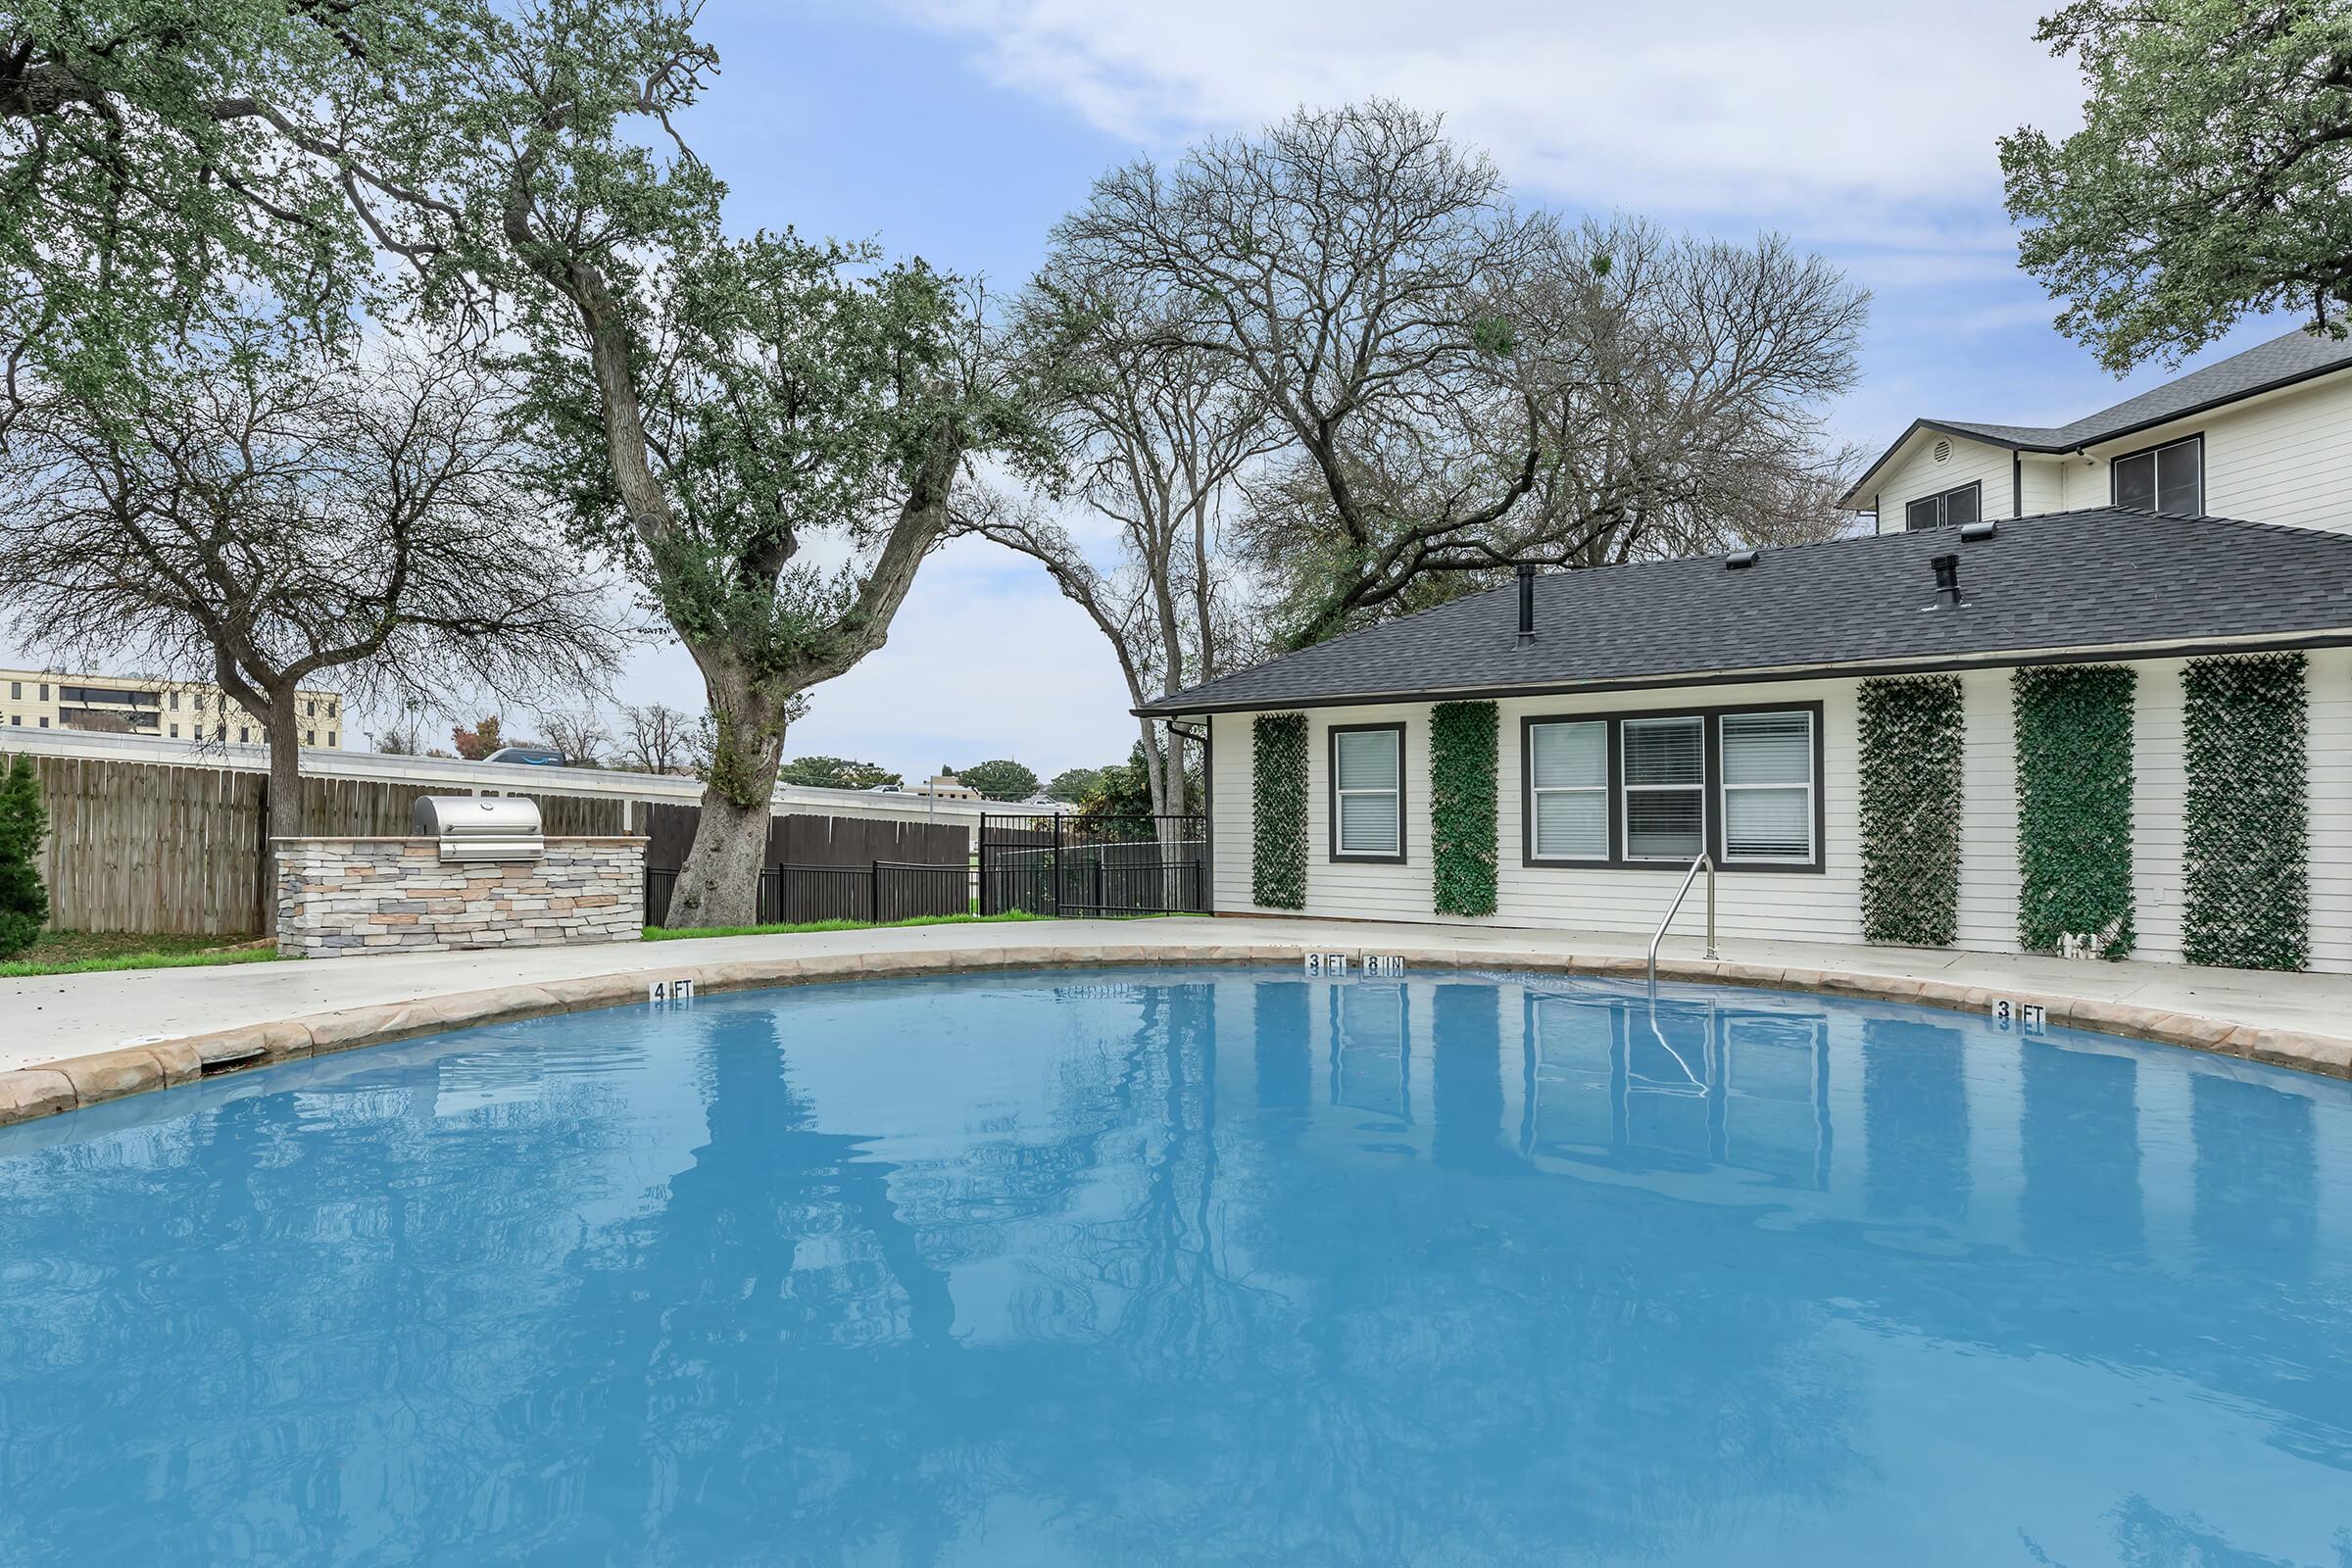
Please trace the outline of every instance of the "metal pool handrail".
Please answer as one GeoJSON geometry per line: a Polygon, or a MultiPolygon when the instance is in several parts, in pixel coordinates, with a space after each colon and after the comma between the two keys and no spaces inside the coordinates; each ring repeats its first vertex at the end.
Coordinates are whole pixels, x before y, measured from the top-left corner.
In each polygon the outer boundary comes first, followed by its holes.
{"type": "Polygon", "coordinates": [[[1707,906],[1705,958],[1712,960],[1717,959],[1716,937],[1716,870],[1710,855],[1703,853],[1693,860],[1686,877],[1649,944],[1647,977],[1649,987],[1654,994],[1657,980],[1657,959],[1659,947],[1684,900],[1702,867],[1707,871],[1707,906]]]}

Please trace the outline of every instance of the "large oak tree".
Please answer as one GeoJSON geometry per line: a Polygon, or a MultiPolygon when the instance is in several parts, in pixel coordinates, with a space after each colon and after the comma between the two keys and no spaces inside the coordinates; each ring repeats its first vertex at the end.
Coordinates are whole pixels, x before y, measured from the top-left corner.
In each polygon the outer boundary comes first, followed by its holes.
{"type": "Polygon", "coordinates": [[[2041,21],[2037,38],[2079,62],[2088,91],[2082,128],[2059,140],[2029,126],[2001,141],[2009,213],[2023,223],[2021,264],[2065,305],[2056,323],[2119,374],[2151,358],[2172,362],[2215,340],[2244,316],[2283,310],[2309,314],[2316,328],[2343,336],[2352,307],[2352,9],[2331,0],[2078,0],[2041,21]]]}

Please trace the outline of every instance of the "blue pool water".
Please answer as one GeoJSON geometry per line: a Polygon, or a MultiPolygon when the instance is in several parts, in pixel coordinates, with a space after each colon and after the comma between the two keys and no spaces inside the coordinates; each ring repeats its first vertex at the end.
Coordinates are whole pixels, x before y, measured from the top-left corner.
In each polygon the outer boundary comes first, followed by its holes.
{"type": "Polygon", "coordinates": [[[1657,1008],[1605,982],[1459,977],[1325,983],[1258,971],[1127,970],[818,986],[514,1024],[269,1070],[0,1133],[0,1564],[1476,1563],[2257,1565],[2352,1563],[2352,1086],[2063,1031],[2030,1041],[1955,1013],[1749,992],[1677,990],[1657,1008]]]}

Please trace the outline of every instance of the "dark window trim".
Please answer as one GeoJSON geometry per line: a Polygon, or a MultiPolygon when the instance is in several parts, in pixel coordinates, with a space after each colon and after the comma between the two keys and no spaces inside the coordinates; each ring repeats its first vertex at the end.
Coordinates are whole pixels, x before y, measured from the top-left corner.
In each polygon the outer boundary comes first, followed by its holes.
{"type": "Polygon", "coordinates": [[[1407,864],[1406,813],[1407,809],[1406,721],[1396,721],[1327,727],[1326,786],[1329,838],[1328,859],[1334,863],[1407,864]],[[1397,739],[1397,852],[1392,856],[1342,852],[1340,845],[1340,812],[1337,757],[1341,734],[1382,731],[1395,733],[1397,739]]]}
{"type": "MultiPolygon", "coordinates": [[[[2197,489],[2194,511],[2186,515],[2206,515],[2206,468],[2203,430],[2171,439],[2117,455],[2107,461],[2110,479],[2110,505],[2121,510],[2121,504],[2117,497],[2116,466],[2123,462],[2160,452],[2176,446],[2193,443],[2197,446],[2198,465],[2197,489]]],[[[2148,515],[2184,515],[2151,511],[2148,515]]]]}
{"type": "Polygon", "coordinates": [[[1572,711],[1522,715],[1520,728],[1519,809],[1522,830],[1521,866],[1527,869],[1670,871],[1687,862],[1656,859],[1627,859],[1623,854],[1622,724],[1629,720],[1698,717],[1704,721],[1705,790],[1704,844],[1720,873],[1823,875],[1829,868],[1826,838],[1826,725],[1824,701],[1805,701],[1677,707],[1622,711],[1572,711]],[[1808,862],[1727,861],[1724,854],[1720,719],[1728,714],[1798,711],[1809,713],[1812,741],[1813,857],[1808,862]],[[1531,729],[1539,724],[1607,722],[1608,830],[1609,855],[1606,858],[1540,858],[1535,854],[1531,729]]]}
{"type": "Polygon", "coordinates": [[[1937,520],[1932,527],[1949,526],[1944,520],[1948,513],[1948,502],[1951,497],[1964,492],[1976,491],[1978,518],[1984,518],[1983,480],[1979,479],[1951,487],[1928,496],[1917,497],[1905,504],[1905,531],[1928,531],[1923,527],[1913,527],[1909,521],[1910,508],[1932,501],[1936,504],[1937,520]]]}

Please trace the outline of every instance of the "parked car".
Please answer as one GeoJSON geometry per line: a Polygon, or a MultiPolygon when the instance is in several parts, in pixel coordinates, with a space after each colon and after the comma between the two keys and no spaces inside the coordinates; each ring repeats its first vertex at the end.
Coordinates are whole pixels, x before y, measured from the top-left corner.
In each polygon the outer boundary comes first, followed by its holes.
{"type": "Polygon", "coordinates": [[[492,762],[560,767],[569,765],[562,753],[550,748],[530,746],[506,746],[496,751],[483,760],[492,762]]]}

